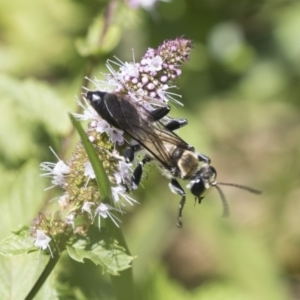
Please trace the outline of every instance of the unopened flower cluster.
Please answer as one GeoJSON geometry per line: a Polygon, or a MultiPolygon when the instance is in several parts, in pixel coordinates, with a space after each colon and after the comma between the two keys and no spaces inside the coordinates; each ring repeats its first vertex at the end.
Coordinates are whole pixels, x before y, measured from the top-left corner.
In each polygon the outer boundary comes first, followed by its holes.
{"type": "MultiPolygon", "coordinates": [[[[113,206],[101,202],[101,196],[98,190],[94,172],[83,146],[80,141],[76,146],[69,160],[64,162],[57,156],[57,163],[45,162],[40,165],[43,176],[52,178],[50,188],[58,186],[63,190],[63,194],[57,199],[61,210],[51,217],[48,213],[41,213],[34,221],[31,229],[32,235],[35,239],[35,246],[43,250],[50,249],[51,240],[63,235],[70,239],[76,235],[85,235],[89,227],[95,222],[100,230],[101,220],[109,217],[119,227],[120,220],[116,216],[116,212],[123,212],[121,208],[127,203],[133,205],[136,201],[128,195],[134,188],[131,183],[132,169],[131,163],[126,162],[122,154],[124,150],[131,142],[122,130],[114,128],[99,116],[83,96],[83,101],[77,101],[83,109],[83,114],[73,114],[77,119],[88,121],[87,135],[96,150],[111,183],[112,195],[114,202],[113,206]]],[[[105,80],[91,80],[97,90],[122,93],[129,96],[132,101],[144,101],[147,107],[147,97],[166,104],[169,100],[175,100],[174,94],[168,91],[172,87],[172,81],[181,74],[180,65],[188,59],[191,48],[191,41],[179,38],[174,40],[164,42],[157,50],[149,48],[139,63],[134,62],[108,61],[107,66],[111,74],[105,74],[105,80]],[[113,65],[118,66],[117,70],[113,69],[113,65]]],[[[149,101],[148,108],[151,109],[151,101],[149,101]]]]}

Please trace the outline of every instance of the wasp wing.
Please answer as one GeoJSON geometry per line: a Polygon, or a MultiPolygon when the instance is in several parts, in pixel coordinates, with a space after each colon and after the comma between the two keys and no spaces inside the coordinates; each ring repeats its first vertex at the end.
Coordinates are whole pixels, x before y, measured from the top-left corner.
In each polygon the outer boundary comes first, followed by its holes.
{"type": "Polygon", "coordinates": [[[157,160],[167,169],[171,169],[174,165],[169,153],[176,148],[187,149],[189,148],[188,144],[174,133],[165,128],[165,126],[160,122],[155,120],[149,111],[140,104],[127,97],[115,94],[107,94],[103,103],[109,115],[105,117],[101,114],[109,123],[127,133],[131,137],[138,142],[157,160]]]}

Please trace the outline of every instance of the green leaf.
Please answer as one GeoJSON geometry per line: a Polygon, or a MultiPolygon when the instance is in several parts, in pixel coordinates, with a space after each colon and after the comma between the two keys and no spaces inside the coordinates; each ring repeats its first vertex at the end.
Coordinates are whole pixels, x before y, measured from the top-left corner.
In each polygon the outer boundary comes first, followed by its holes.
{"type": "Polygon", "coordinates": [[[111,193],[110,182],[104,168],[102,163],[99,159],[93,146],[90,141],[89,141],[86,133],[83,129],[81,125],[75,118],[72,114],[69,114],[71,120],[73,124],[81,138],[82,143],[86,151],[91,164],[95,173],[96,178],[98,185],[99,191],[103,202],[112,204],[111,203],[111,193]]]}
{"type": "Polygon", "coordinates": [[[66,116],[66,112],[68,111],[68,107],[63,100],[54,89],[54,88],[46,83],[31,79],[21,81],[11,76],[0,75],[0,110],[2,113],[0,120],[0,150],[3,163],[8,164],[15,164],[19,162],[25,161],[32,157],[40,155],[41,150],[38,145],[47,137],[47,132],[51,137],[54,135],[62,135],[68,132],[70,125],[66,116]]]}
{"type": "Polygon", "coordinates": [[[18,171],[8,170],[0,167],[0,179],[1,183],[0,196],[0,206],[2,226],[0,228],[0,240],[9,236],[11,231],[31,222],[34,217],[36,217],[36,213],[44,202],[44,191],[46,180],[40,177],[38,166],[39,163],[33,159],[24,164],[18,171]]]}
{"type": "Polygon", "coordinates": [[[79,248],[72,246],[68,246],[67,250],[71,258],[79,262],[84,262],[84,259],[89,259],[97,265],[101,266],[103,268],[103,272],[107,272],[112,275],[119,275],[120,271],[127,269],[131,267],[131,263],[134,258],[126,254],[126,250],[118,245],[117,241],[115,240],[108,245],[103,240],[98,243],[93,245],[93,247],[89,250],[79,248]]]}
{"type": "MultiPolygon", "coordinates": [[[[10,258],[0,256],[0,299],[24,300],[26,296],[34,284],[38,277],[39,277],[49,258],[48,256],[39,255],[36,253],[32,253],[32,254],[10,258]]],[[[50,288],[52,281],[48,279],[38,294],[34,299],[56,299],[53,288],[54,287],[50,288]]]]}
{"type": "Polygon", "coordinates": [[[12,106],[18,122],[15,122],[16,119],[11,120],[12,124],[22,121],[25,122],[20,127],[27,123],[36,123],[43,124],[52,134],[66,134],[69,129],[69,124],[65,115],[69,108],[66,103],[51,85],[44,82],[32,79],[27,79],[21,81],[11,76],[0,75],[0,96],[7,107],[12,106]]]}
{"type": "Polygon", "coordinates": [[[10,257],[18,255],[26,254],[29,252],[36,251],[37,249],[33,244],[33,240],[29,233],[29,227],[27,226],[23,226],[20,230],[13,233],[14,234],[5,239],[1,241],[0,246],[0,254],[7,257],[10,257]]]}

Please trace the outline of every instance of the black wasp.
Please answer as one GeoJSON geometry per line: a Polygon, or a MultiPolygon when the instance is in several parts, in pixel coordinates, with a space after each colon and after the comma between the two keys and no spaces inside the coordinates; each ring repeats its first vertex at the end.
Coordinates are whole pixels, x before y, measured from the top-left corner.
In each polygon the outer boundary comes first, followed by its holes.
{"type": "Polygon", "coordinates": [[[251,188],[235,184],[227,183],[217,183],[216,179],[217,175],[215,168],[210,165],[210,158],[200,153],[197,153],[193,147],[188,144],[177,135],[173,131],[187,124],[186,119],[171,119],[166,122],[162,122],[163,118],[169,113],[170,109],[167,105],[149,111],[139,103],[129,97],[116,93],[110,93],[99,91],[89,91],[86,96],[92,106],[103,119],[113,126],[122,130],[138,143],[125,150],[124,156],[127,161],[132,161],[134,157],[134,153],[143,149],[147,151],[145,156],[133,172],[132,181],[133,186],[137,187],[141,179],[144,165],[152,160],[156,160],[166,176],[171,179],[169,186],[172,192],[181,196],[178,215],[178,226],[182,228],[182,212],[186,199],[186,195],[176,178],[190,181],[187,186],[200,204],[206,193],[212,186],[217,189],[221,197],[223,205],[223,216],[229,215],[229,209],[224,194],[218,185],[231,185],[258,194],[260,192],[251,188]]]}

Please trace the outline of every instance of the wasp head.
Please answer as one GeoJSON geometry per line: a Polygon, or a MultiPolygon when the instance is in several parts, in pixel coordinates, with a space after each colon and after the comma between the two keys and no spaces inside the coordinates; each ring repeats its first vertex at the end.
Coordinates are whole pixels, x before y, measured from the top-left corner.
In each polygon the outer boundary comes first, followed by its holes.
{"type": "Polygon", "coordinates": [[[207,165],[205,166],[204,166],[193,175],[192,179],[188,185],[187,187],[191,190],[192,194],[199,200],[200,203],[202,198],[204,198],[205,194],[210,188],[212,186],[216,185],[217,183],[216,181],[217,173],[214,167],[207,165]]]}
{"type": "Polygon", "coordinates": [[[96,91],[89,91],[86,96],[86,97],[90,102],[93,107],[97,106],[102,102],[104,98],[107,93],[106,92],[96,91]]]}

